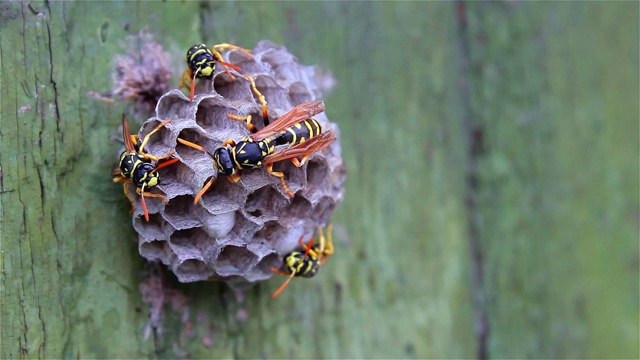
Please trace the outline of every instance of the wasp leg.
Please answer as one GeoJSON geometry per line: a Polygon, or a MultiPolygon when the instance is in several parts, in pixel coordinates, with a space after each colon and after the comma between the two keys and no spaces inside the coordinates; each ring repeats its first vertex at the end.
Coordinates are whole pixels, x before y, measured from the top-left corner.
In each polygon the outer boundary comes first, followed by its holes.
{"type": "Polygon", "coordinates": [[[164,203],[168,203],[168,199],[164,196],[160,194],[156,194],[148,192],[140,192],[140,194],[144,194],[144,196],[149,197],[156,198],[160,198],[164,203]]]}
{"type": "Polygon", "coordinates": [[[116,168],[112,171],[112,175],[116,177],[113,178],[113,182],[122,182],[130,179],[123,177],[120,168],[116,168]]]}
{"type": "Polygon", "coordinates": [[[228,68],[230,67],[238,71],[242,71],[241,68],[232,64],[225,62],[221,55],[218,51],[229,50],[238,50],[244,53],[253,60],[255,59],[253,55],[246,49],[231,44],[223,43],[224,44],[219,44],[212,46],[211,51],[218,62],[219,63],[224,66],[226,72],[233,81],[235,78],[230,72],[228,68]]]}
{"type": "Polygon", "coordinates": [[[262,109],[264,124],[265,127],[269,124],[268,113],[267,103],[265,98],[263,94],[257,89],[254,79],[249,75],[245,75],[245,77],[250,83],[252,91],[255,93],[258,98],[258,99],[262,105],[262,109]]]}
{"type": "Polygon", "coordinates": [[[255,127],[252,123],[252,117],[251,115],[243,116],[243,117],[229,113],[227,113],[226,116],[231,119],[246,122],[246,125],[249,130],[253,133],[257,132],[256,128],[255,127]]]}
{"type": "Polygon", "coordinates": [[[225,62],[221,55],[218,51],[216,51],[215,47],[212,47],[211,51],[219,64],[223,65],[227,74],[232,80],[233,80],[237,79],[231,73],[228,68],[230,64],[232,67],[236,67],[233,65],[225,62]]]}
{"type": "Polygon", "coordinates": [[[143,152],[144,148],[148,141],[151,135],[152,135],[158,131],[168,123],[172,121],[169,119],[162,122],[153,130],[145,136],[139,148],[138,152],[139,154],[144,156],[149,159],[157,161],[159,158],[152,156],[153,155],[143,154],[143,152]]]}
{"type": "Polygon", "coordinates": [[[122,178],[126,180],[118,180],[114,179],[114,182],[123,182],[123,191],[126,196],[129,200],[131,204],[132,207],[130,211],[129,215],[131,215],[135,209],[135,201],[130,194],[127,188],[127,183],[131,182],[131,180],[124,178],[122,178]],[[125,181],[128,180],[130,181],[125,181]]]}
{"type": "Polygon", "coordinates": [[[148,223],[149,219],[149,215],[145,200],[145,196],[146,197],[160,198],[164,203],[168,203],[168,200],[164,196],[160,194],[156,194],[144,191],[144,183],[142,188],[137,188],[136,191],[141,197],[141,202],[145,219],[148,223]]]}
{"type": "Polygon", "coordinates": [[[182,73],[182,74],[180,78],[179,87],[179,89],[185,88],[189,88],[191,85],[192,84],[187,85],[186,82],[187,81],[192,82],[192,73],[193,71],[189,68],[182,73]]]}
{"type": "Polygon", "coordinates": [[[220,146],[224,148],[225,147],[228,145],[232,146],[230,147],[235,147],[236,145],[235,141],[231,140],[233,139],[229,139],[225,141],[224,141],[222,145],[220,146]]]}
{"type": "MultiPolygon", "coordinates": [[[[180,160],[178,158],[174,158],[172,159],[167,161],[160,164],[154,168],[152,172],[156,172],[157,170],[170,165],[180,160]]],[[[169,153],[172,154],[173,152],[173,151],[169,153]]],[[[165,157],[160,158],[161,159],[165,157]]]]}
{"type": "Polygon", "coordinates": [[[255,59],[253,55],[251,54],[249,50],[243,48],[238,46],[226,43],[221,43],[223,44],[218,44],[211,47],[212,52],[216,52],[219,50],[217,49],[224,50],[230,49],[233,50],[238,50],[243,52],[244,53],[253,60],[255,59]]]}
{"type": "Polygon", "coordinates": [[[288,276],[292,275],[291,274],[286,272],[281,270],[274,267],[271,267],[271,271],[274,273],[289,277],[288,276]]]}
{"type": "Polygon", "coordinates": [[[273,164],[268,164],[266,169],[269,174],[279,177],[281,181],[281,183],[285,191],[290,197],[294,197],[294,193],[289,189],[285,182],[284,177],[284,173],[280,172],[277,172],[273,170],[273,164]]]}
{"type": "Polygon", "coordinates": [[[191,79],[191,84],[189,88],[190,89],[189,96],[190,101],[192,102],[194,98],[195,94],[195,75],[193,79],[191,79]]]}
{"type": "MultiPolygon", "coordinates": [[[[204,152],[210,156],[213,157],[213,155],[208,151],[201,146],[191,142],[184,140],[180,138],[177,138],[177,141],[184,145],[188,146],[197,150],[203,151],[204,152]]],[[[231,140],[227,140],[230,141],[233,143],[233,141],[231,140]]],[[[235,146],[235,142],[234,145],[232,146],[235,146]]]]}
{"type": "Polygon", "coordinates": [[[132,214],[135,208],[135,201],[131,196],[128,191],[127,186],[127,184],[132,182],[132,180],[122,176],[120,173],[120,169],[116,168],[113,173],[116,177],[112,178],[114,183],[121,182],[123,183],[123,191],[126,196],[129,200],[132,206],[132,208],[130,211],[130,215],[132,214]]]}
{"type": "Polygon", "coordinates": [[[127,184],[125,182],[123,185],[123,189],[124,193],[129,200],[131,204],[132,207],[130,211],[129,215],[133,214],[133,212],[135,209],[135,201],[130,194],[127,188],[127,184]]]}
{"type": "Polygon", "coordinates": [[[152,160],[157,162],[158,161],[171,157],[174,153],[176,151],[171,151],[166,154],[162,156],[158,157],[148,154],[144,154],[144,157],[147,159],[152,160]]]}
{"type": "Polygon", "coordinates": [[[201,146],[191,142],[185,140],[180,138],[177,138],[177,141],[184,145],[188,146],[190,147],[204,152],[207,153],[207,151],[201,146]]]}
{"type": "Polygon", "coordinates": [[[311,251],[313,244],[313,237],[311,238],[307,244],[304,244],[302,240],[304,238],[302,237],[299,238],[299,243],[304,250],[305,248],[304,258],[308,257],[308,256],[311,251]]]}
{"type": "MultiPolygon", "coordinates": [[[[288,279],[272,294],[272,298],[274,298],[278,296],[287,286],[291,280],[295,275],[295,272],[288,274],[288,279]]],[[[272,270],[273,272],[273,267],[272,270]]]]}
{"type": "MultiPolygon", "coordinates": [[[[177,138],[178,142],[182,143],[182,144],[193,148],[202,151],[211,155],[208,151],[201,146],[191,142],[185,140],[180,138],[177,138]]],[[[221,147],[225,147],[230,144],[233,148],[236,144],[232,139],[228,139],[221,145],[221,147]]]]}
{"type": "Polygon", "coordinates": [[[240,180],[241,176],[241,171],[238,171],[232,175],[230,175],[227,177],[229,181],[233,183],[237,183],[240,180]]]}
{"type": "Polygon", "coordinates": [[[179,89],[186,88],[190,89],[189,93],[189,97],[190,101],[193,101],[194,96],[195,92],[195,80],[197,73],[198,72],[195,73],[189,68],[185,70],[181,76],[179,84],[179,89]]]}
{"type": "Polygon", "coordinates": [[[197,194],[194,199],[194,204],[197,204],[200,199],[204,194],[213,184],[217,178],[218,177],[213,176],[197,194]]]}
{"type": "Polygon", "coordinates": [[[237,46],[224,43],[226,44],[220,44],[212,46],[211,51],[213,55],[216,59],[218,63],[224,67],[227,74],[232,80],[235,80],[235,76],[230,73],[229,68],[232,68],[238,71],[243,71],[240,67],[224,61],[221,55],[218,51],[218,49],[223,50],[228,49],[239,50],[243,52],[249,56],[254,61],[254,57],[247,50],[237,46]]]}
{"type": "Polygon", "coordinates": [[[303,156],[301,160],[298,160],[296,157],[292,158],[291,159],[292,163],[298,168],[303,166],[309,158],[310,154],[308,155],[303,156]]]}
{"type": "Polygon", "coordinates": [[[327,226],[327,234],[326,241],[323,233],[322,228],[319,227],[318,230],[320,234],[321,259],[319,261],[321,265],[329,257],[334,253],[334,249],[332,241],[332,223],[327,226]]]}
{"type": "Polygon", "coordinates": [[[144,184],[143,183],[142,188],[136,188],[136,192],[141,196],[141,202],[145,219],[148,223],[149,219],[149,216],[148,211],[145,200],[144,184]]]}

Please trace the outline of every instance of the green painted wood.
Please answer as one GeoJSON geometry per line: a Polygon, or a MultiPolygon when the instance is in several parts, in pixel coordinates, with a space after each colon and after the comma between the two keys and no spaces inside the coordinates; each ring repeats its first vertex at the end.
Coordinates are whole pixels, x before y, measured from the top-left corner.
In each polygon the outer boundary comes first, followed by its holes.
{"type": "Polygon", "coordinates": [[[501,358],[639,358],[638,208],[639,58],[638,3],[564,2],[560,3],[473,3],[468,8],[472,91],[471,106],[474,122],[484,130],[485,150],[478,161],[480,183],[478,215],[481,220],[480,239],[485,256],[485,289],[489,328],[488,354],[501,358]]]}
{"type": "Polygon", "coordinates": [[[0,3],[0,162],[5,193],[0,194],[2,224],[2,357],[59,357],[326,358],[470,358],[479,353],[476,318],[487,318],[487,355],[495,357],[638,357],[638,69],[638,3],[580,4],[405,2],[173,2],[31,2],[35,15],[25,3],[0,3]],[[185,49],[194,42],[232,42],[249,48],[262,38],[283,44],[305,64],[316,64],[333,74],[338,83],[326,99],[328,117],[340,125],[344,158],[348,169],[345,200],[334,216],[336,252],[315,279],[296,281],[275,301],[269,297],[283,279],[278,277],[238,294],[219,283],[178,284],[161,269],[140,261],[127,215],[129,205],[109,176],[119,144],[109,139],[128,105],[105,103],[85,95],[89,91],[107,91],[111,85],[111,59],[123,51],[118,42],[146,26],[173,55],[176,63],[175,85],[185,49]],[[159,314],[146,303],[163,295],[166,302],[160,327],[148,332],[147,320],[159,314]],[[484,152],[469,154],[470,125],[482,130],[484,152]],[[474,262],[474,245],[482,251],[482,262],[474,262]],[[478,178],[476,186],[469,185],[470,173],[478,178]],[[485,270],[479,284],[475,267],[485,270]],[[478,201],[469,209],[468,197],[478,201]]]}
{"type": "MultiPolygon", "coordinates": [[[[2,358],[152,357],[154,349],[153,342],[142,340],[142,330],[146,321],[138,289],[142,263],[138,258],[125,204],[120,201],[121,192],[109,182],[115,159],[113,155],[119,145],[108,138],[115,133],[118,116],[125,108],[122,104],[110,105],[85,95],[89,91],[105,91],[111,88],[111,63],[113,55],[122,52],[119,44],[127,34],[135,33],[144,25],[164,19],[157,14],[168,5],[121,2],[106,3],[32,2],[1,3],[0,68],[2,139],[0,161],[5,189],[16,190],[0,195],[2,206],[2,358]]],[[[197,5],[181,5],[181,13],[170,15],[174,21],[191,19],[185,10],[196,11],[197,5]]],[[[175,37],[186,39],[187,30],[176,29],[175,37]]]]}

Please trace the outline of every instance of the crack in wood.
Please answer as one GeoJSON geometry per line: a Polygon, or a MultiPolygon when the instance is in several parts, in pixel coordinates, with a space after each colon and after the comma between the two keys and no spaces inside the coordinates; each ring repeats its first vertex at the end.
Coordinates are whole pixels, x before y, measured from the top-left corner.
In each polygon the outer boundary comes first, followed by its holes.
{"type": "Polygon", "coordinates": [[[479,223],[481,219],[478,213],[478,193],[479,189],[478,162],[484,151],[483,140],[483,129],[481,125],[474,123],[472,112],[471,85],[471,51],[468,26],[466,1],[462,0],[456,2],[456,18],[461,57],[460,67],[461,79],[459,86],[462,99],[463,117],[463,126],[467,140],[467,161],[465,173],[465,189],[464,200],[468,215],[467,234],[470,247],[472,275],[471,280],[472,307],[474,315],[476,341],[477,347],[475,356],[479,359],[488,359],[488,340],[490,332],[486,311],[484,291],[484,256],[480,236],[479,223]]]}

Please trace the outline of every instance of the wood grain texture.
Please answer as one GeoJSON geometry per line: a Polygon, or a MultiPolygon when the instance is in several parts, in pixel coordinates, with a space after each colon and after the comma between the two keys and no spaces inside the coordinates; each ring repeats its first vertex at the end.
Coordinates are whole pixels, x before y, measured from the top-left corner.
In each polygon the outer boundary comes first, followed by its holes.
{"type": "Polygon", "coordinates": [[[468,36],[470,58],[471,108],[474,125],[482,130],[484,147],[478,158],[480,242],[485,266],[484,292],[489,331],[488,354],[502,358],[540,357],[545,358],[638,358],[638,19],[638,3],[568,3],[536,3],[470,4],[468,36]]]}
{"type": "Polygon", "coordinates": [[[627,3],[301,2],[30,2],[0,3],[0,163],[4,193],[0,193],[2,264],[1,354],[3,358],[107,358],[468,358],[483,354],[492,357],[601,357],[638,358],[638,170],[638,3],[627,3]],[[348,171],[345,200],[333,217],[337,251],[314,279],[293,281],[277,300],[269,296],[284,280],[278,277],[238,294],[219,283],[179,284],[138,257],[128,214],[128,202],[109,176],[120,144],[110,139],[128,105],[103,103],[86,93],[111,89],[112,56],[125,52],[119,43],[146,26],[175,58],[177,82],[185,50],[195,42],[229,42],[250,48],[263,38],[283,44],[305,64],[316,64],[338,81],[326,100],[328,117],[340,125],[343,154],[348,171]],[[159,314],[164,314],[157,328],[148,328],[148,319],[159,314]],[[148,293],[155,294],[156,308],[148,306],[148,293]]]}

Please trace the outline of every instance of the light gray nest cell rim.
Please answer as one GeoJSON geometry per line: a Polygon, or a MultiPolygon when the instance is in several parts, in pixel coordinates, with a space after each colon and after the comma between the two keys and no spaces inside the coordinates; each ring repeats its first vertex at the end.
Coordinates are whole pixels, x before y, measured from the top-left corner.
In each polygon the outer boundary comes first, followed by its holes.
{"type": "MultiPolygon", "coordinates": [[[[152,154],[164,154],[173,150],[180,161],[161,170],[161,184],[157,187],[170,201],[166,204],[155,198],[146,198],[151,221],[144,221],[141,207],[137,205],[133,217],[134,228],[139,233],[139,254],[150,260],[158,260],[167,265],[182,282],[209,280],[223,280],[235,286],[242,286],[272,277],[271,267],[281,267],[283,255],[298,247],[298,240],[302,235],[307,241],[318,226],[325,226],[338,203],[342,200],[345,168],[341,157],[338,126],[329,121],[325,113],[314,116],[326,131],[331,128],[338,136],[338,140],[325,150],[312,155],[303,167],[297,169],[289,160],[276,163],[273,170],[284,172],[287,185],[296,195],[291,199],[283,190],[279,179],[262,168],[244,171],[239,183],[233,183],[223,176],[219,177],[198,204],[193,204],[194,197],[209,177],[216,174],[212,159],[205,153],[177,143],[177,137],[197,143],[212,152],[228,139],[237,141],[250,134],[245,123],[229,119],[225,114],[252,115],[258,128],[263,127],[261,107],[251,90],[249,82],[233,69],[234,81],[219,66],[212,80],[199,80],[193,103],[179,90],[173,89],[161,97],[156,107],[156,115],[144,123],[139,135],[144,136],[163,120],[171,119],[170,123],[150,138],[147,150],[152,154]]],[[[224,52],[225,60],[241,67],[244,73],[254,77],[257,87],[267,99],[270,117],[272,121],[300,103],[321,98],[317,68],[303,65],[283,47],[262,40],[253,51],[254,61],[240,51],[224,52]]]]}

